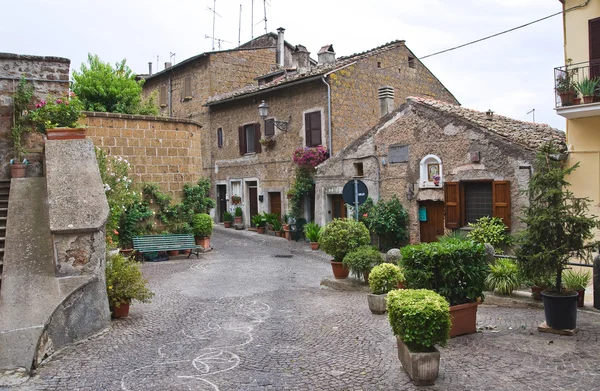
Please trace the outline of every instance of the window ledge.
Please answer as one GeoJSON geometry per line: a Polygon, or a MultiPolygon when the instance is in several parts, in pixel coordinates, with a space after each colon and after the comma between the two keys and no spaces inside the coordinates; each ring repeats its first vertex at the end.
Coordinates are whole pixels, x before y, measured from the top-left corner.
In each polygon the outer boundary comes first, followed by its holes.
{"type": "Polygon", "coordinates": [[[419,188],[424,189],[443,189],[443,183],[439,183],[441,184],[437,186],[432,183],[428,183],[426,184],[421,184],[420,183],[419,188]]]}
{"type": "Polygon", "coordinates": [[[244,156],[251,156],[256,155],[256,152],[247,152],[249,153],[245,153],[244,156]]]}

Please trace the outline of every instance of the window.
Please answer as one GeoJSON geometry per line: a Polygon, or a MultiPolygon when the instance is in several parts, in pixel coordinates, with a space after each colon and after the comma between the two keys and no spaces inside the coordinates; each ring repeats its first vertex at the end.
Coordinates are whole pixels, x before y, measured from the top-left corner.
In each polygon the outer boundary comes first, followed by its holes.
{"type": "Polygon", "coordinates": [[[354,163],[354,166],[355,176],[360,177],[364,176],[363,163],[361,162],[359,163],[354,163]]]}
{"type": "Polygon", "coordinates": [[[420,173],[419,188],[434,188],[439,187],[443,185],[443,168],[441,159],[435,155],[431,154],[425,156],[420,163],[420,173]]]}
{"type": "Polygon", "coordinates": [[[223,146],[223,132],[222,128],[218,128],[217,131],[217,140],[218,148],[222,148],[223,146]]]}
{"type": "Polygon", "coordinates": [[[462,181],[460,182],[446,182],[444,186],[444,194],[446,218],[446,227],[453,229],[459,228],[465,226],[469,223],[474,223],[480,217],[487,216],[500,217],[510,230],[510,182],[506,181],[462,181]]]}
{"type": "Polygon", "coordinates": [[[265,121],[265,136],[274,136],[275,134],[275,132],[274,119],[268,119],[266,120],[265,121]]]}
{"type": "Polygon", "coordinates": [[[160,106],[162,107],[166,107],[167,105],[167,87],[165,86],[161,86],[160,89],[160,106]]]}
{"type": "Polygon", "coordinates": [[[377,63],[377,68],[381,68],[381,63],[379,60],[377,63]]]}
{"type": "Polygon", "coordinates": [[[322,144],[321,137],[321,114],[320,110],[315,112],[305,113],[305,139],[307,147],[313,147],[318,146],[322,144]]]}
{"type": "Polygon", "coordinates": [[[260,136],[260,124],[255,123],[242,126],[240,126],[238,130],[239,134],[239,145],[240,155],[244,155],[250,153],[261,153],[260,136]]]}
{"type": "Polygon", "coordinates": [[[189,76],[184,78],[183,100],[188,100],[192,99],[192,92],[191,77],[189,76]]]}
{"type": "Polygon", "coordinates": [[[408,162],[409,154],[409,145],[393,145],[389,147],[388,154],[388,158],[390,163],[403,163],[408,162]]]}
{"type": "Polygon", "coordinates": [[[408,58],[408,64],[409,68],[413,68],[414,69],[416,67],[415,62],[415,58],[410,56],[408,58]]]}

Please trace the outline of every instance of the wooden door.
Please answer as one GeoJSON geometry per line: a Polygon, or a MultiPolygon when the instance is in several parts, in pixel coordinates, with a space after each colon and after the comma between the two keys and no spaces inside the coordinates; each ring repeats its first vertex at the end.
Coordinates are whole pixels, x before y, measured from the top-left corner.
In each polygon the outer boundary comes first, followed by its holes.
{"type": "Polygon", "coordinates": [[[217,185],[217,194],[218,216],[218,221],[221,222],[223,221],[223,214],[227,209],[226,187],[226,185],[217,185]]]}
{"type": "Polygon", "coordinates": [[[281,217],[281,193],[279,192],[270,192],[268,193],[269,199],[270,213],[276,214],[277,216],[281,217]]]}
{"type": "Polygon", "coordinates": [[[444,203],[435,201],[423,201],[419,203],[419,208],[425,208],[426,214],[426,221],[420,221],[420,241],[429,243],[437,241],[437,237],[444,234],[444,203]]]}
{"type": "Polygon", "coordinates": [[[345,218],[346,216],[346,208],[345,203],[342,197],[342,195],[332,195],[331,197],[332,209],[332,219],[335,218],[345,218]]]}
{"type": "MultiPolygon", "coordinates": [[[[258,205],[257,192],[257,188],[255,187],[249,187],[249,204],[250,220],[254,215],[258,214],[258,205]]],[[[250,225],[254,227],[254,223],[250,223],[252,224],[250,225]]]]}

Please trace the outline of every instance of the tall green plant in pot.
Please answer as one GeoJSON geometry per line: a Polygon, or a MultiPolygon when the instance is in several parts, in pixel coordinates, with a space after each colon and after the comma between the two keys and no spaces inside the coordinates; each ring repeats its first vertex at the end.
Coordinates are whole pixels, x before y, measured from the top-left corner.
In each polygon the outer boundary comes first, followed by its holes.
{"type": "Polygon", "coordinates": [[[598,78],[590,79],[586,77],[579,82],[575,83],[575,87],[580,94],[583,98],[584,103],[592,103],[597,88],[600,81],[598,78]]]}
{"type": "Polygon", "coordinates": [[[304,225],[304,232],[306,237],[309,241],[311,245],[311,250],[315,251],[319,249],[319,240],[320,236],[321,228],[318,224],[313,222],[310,222],[304,225]]]}
{"type": "Polygon", "coordinates": [[[147,288],[147,282],[143,277],[139,264],[131,258],[127,258],[119,254],[110,256],[107,260],[105,272],[106,278],[106,286],[109,305],[114,317],[123,317],[128,315],[130,303],[134,300],[144,303],[148,303],[155,294],[147,288]]]}
{"type": "Polygon", "coordinates": [[[322,228],[320,234],[319,241],[322,251],[330,255],[334,258],[331,262],[333,272],[336,279],[345,279],[349,274],[349,269],[345,268],[342,262],[347,253],[359,247],[370,243],[370,237],[369,232],[363,223],[349,219],[334,219],[322,228]]]}
{"type": "Polygon", "coordinates": [[[195,238],[196,244],[202,246],[205,250],[210,248],[210,237],[214,224],[214,223],[210,215],[203,213],[194,214],[191,224],[195,238]]]}
{"type": "Polygon", "coordinates": [[[534,173],[530,181],[528,190],[530,202],[529,206],[525,208],[523,221],[528,225],[520,239],[520,247],[516,255],[521,269],[526,278],[533,279],[554,275],[555,279],[554,287],[542,292],[547,326],[556,329],[575,329],[577,313],[577,292],[562,290],[562,276],[568,262],[574,259],[591,259],[592,251],[598,247],[598,243],[593,241],[593,229],[600,227],[596,216],[589,216],[587,213],[590,200],[583,198],[576,198],[569,189],[570,185],[566,179],[579,165],[578,163],[568,168],[566,161],[560,159],[560,151],[554,143],[546,143],[537,154],[534,163],[534,173]]]}

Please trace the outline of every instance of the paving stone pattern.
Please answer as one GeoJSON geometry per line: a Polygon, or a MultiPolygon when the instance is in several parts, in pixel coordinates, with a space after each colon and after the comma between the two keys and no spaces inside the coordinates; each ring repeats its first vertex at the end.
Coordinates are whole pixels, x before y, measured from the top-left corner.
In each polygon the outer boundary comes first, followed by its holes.
{"type": "Polygon", "coordinates": [[[313,390],[349,391],[368,390],[591,390],[600,388],[600,314],[579,311],[580,332],[573,338],[536,332],[537,325],[543,321],[543,310],[480,306],[478,314],[480,333],[452,339],[442,353],[440,376],[435,386],[430,388],[416,388],[400,366],[393,336],[385,316],[372,315],[368,309],[364,293],[335,291],[319,287],[319,280],[332,274],[325,254],[310,252],[307,244],[290,243],[282,239],[243,231],[217,229],[212,238],[213,251],[202,255],[199,260],[185,259],[143,265],[144,273],[157,295],[151,304],[135,304],[128,319],[115,320],[107,332],[59,352],[40,367],[34,377],[14,390],[192,390],[196,391],[313,390]]]}

